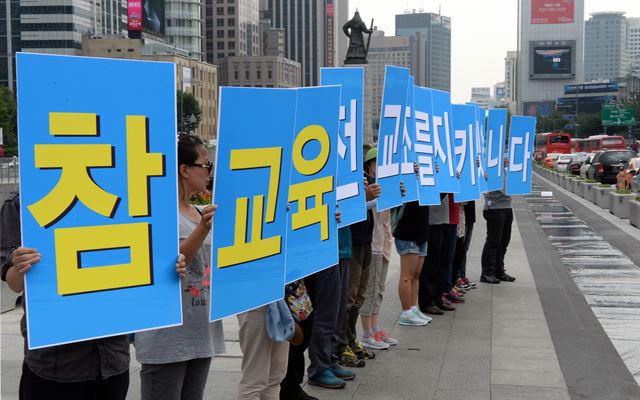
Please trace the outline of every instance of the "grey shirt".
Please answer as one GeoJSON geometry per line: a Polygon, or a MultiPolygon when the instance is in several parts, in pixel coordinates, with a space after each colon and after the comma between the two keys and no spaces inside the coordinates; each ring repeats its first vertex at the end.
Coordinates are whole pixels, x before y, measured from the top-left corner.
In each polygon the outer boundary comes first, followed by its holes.
{"type": "MultiPolygon", "coordinates": [[[[80,382],[107,378],[127,372],[129,368],[129,342],[127,336],[121,335],[103,339],[91,340],[33,350],[28,350],[27,339],[26,314],[20,320],[20,327],[24,342],[24,362],[32,372],[41,378],[58,382],[80,382]]],[[[17,193],[11,193],[4,203],[0,211],[0,221],[2,225],[0,262],[2,263],[1,279],[6,281],[6,274],[11,265],[10,257],[13,250],[21,245],[20,233],[19,202],[19,197],[17,193]]]]}
{"type": "MultiPolygon", "coordinates": [[[[186,277],[181,280],[183,325],[162,329],[136,333],[134,342],[136,349],[136,356],[139,362],[145,364],[160,364],[180,362],[198,358],[207,358],[225,352],[224,335],[221,321],[209,322],[211,263],[211,233],[210,232],[203,244],[187,267],[186,277]]],[[[180,240],[185,240],[199,224],[180,213],[180,240]]]]}
{"type": "Polygon", "coordinates": [[[439,205],[429,207],[429,225],[435,225],[450,224],[449,196],[452,194],[446,194],[441,200],[441,204],[439,205]]]}

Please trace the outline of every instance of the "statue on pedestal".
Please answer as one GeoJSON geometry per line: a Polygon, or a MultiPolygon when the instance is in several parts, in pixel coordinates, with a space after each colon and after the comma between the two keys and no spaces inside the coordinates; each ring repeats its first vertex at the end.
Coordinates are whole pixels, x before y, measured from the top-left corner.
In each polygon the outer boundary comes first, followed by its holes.
{"type": "Polygon", "coordinates": [[[369,46],[372,32],[374,31],[372,19],[371,28],[368,29],[362,20],[358,11],[356,11],[353,18],[351,20],[344,24],[343,29],[344,33],[350,38],[349,46],[344,63],[345,65],[350,64],[366,64],[367,62],[366,58],[368,53],[369,46]],[[367,42],[365,47],[363,32],[369,34],[367,42]]]}

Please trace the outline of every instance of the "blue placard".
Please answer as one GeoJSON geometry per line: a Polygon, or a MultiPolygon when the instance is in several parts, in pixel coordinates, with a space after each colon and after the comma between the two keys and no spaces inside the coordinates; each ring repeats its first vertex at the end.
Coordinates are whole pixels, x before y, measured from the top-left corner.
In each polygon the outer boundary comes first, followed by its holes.
{"type": "Polygon", "coordinates": [[[414,112],[416,135],[416,144],[415,146],[416,158],[419,168],[419,205],[437,205],[441,204],[436,177],[434,155],[434,132],[431,128],[432,104],[431,89],[415,86],[414,89],[414,112]]]}
{"type": "Polygon", "coordinates": [[[531,193],[532,157],[534,150],[536,119],[535,117],[519,116],[512,116],[510,125],[508,155],[509,162],[506,186],[506,195],[524,195],[531,193]]]}
{"type": "Polygon", "coordinates": [[[366,219],[366,209],[363,178],[363,155],[361,150],[363,145],[363,134],[362,130],[363,110],[364,68],[321,68],[321,85],[342,85],[340,113],[340,133],[338,145],[338,175],[337,198],[342,217],[339,227],[347,226],[366,219]]]}
{"type": "Polygon", "coordinates": [[[180,284],[175,268],[178,252],[175,80],[175,64],[17,53],[22,246],[38,249],[43,258],[26,276],[28,342],[30,349],[182,324],[180,284]],[[136,77],[136,85],[145,88],[145,97],[154,101],[140,101],[140,97],[123,95],[124,88],[131,87],[131,77],[136,77]]]}
{"type": "Polygon", "coordinates": [[[487,190],[489,191],[504,190],[504,152],[506,136],[507,109],[490,109],[488,113],[487,131],[486,154],[487,165],[486,169],[488,177],[487,190]]]}
{"type": "Polygon", "coordinates": [[[437,178],[439,191],[443,193],[458,193],[460,189],[458,179],[456,178],[455,159],[453,144],[454,139],[450,95],[448,92],[432,89],[432,108],[433,112],[432,121],[432,125],[434,133],[434,149],[435,159],[438,166],[437,178]]]}
{"type": "Polygon", "coordinates": [[[338,263],[338,250],[337,223],[335,218],[336,202],[337,145],[338,139],[340,100],[340,85],[298,89],[296,113],[295,134],[293,142],[291,175],[289,187],[289,212],[287,236],[286,279],[287,283],[297,280],[338,263]]]}
{"type": "Polygon", "coordinates": [[[287,205],[295,116],[297,89],[265,89],[222,87],[220,93],[218,142],[214,188],[214,201],[218,206],[213,224],[212,269],[211,319],[216,320],[255,308],[282,298],[284,294],[287,205]]]}
{"type": "Polygon", "coordinates": [[[405,188],[405,195],[402,202],[412,202],[418,200],[418,182],[414,165],[416,161],[415,146],[416,141],[415,134],[415,120],[413,115],[414,101],[414,78],[410,75],[407,90],[405,112],[405,121],[402,138],[401,173],[401,178],[405,188]]]}
{"type": "Polygon", "coordinates": [[[475,128],[477,122],[476,115],[476,106],[472,105],[462,105],[456,104],[452,106],[455,140],[454,144],[456,160],[456,170],[460,172],[460,191],[454,194],[454,200],[456,203],[480,199],[480,192],[476,161],[477,155],[475,140],[476,133],[475,128]]]}
{"type": "Polygon", "coordinates": [[[376,178],[382,189],[381,195],[377,200],[377,210],[381,211],[401,205],[403,201],[400,188],[401,177],[400,172],[402,149],[402,137],[405,121],[405,106],[410,73],[409,69],[391,66],[386,66],[383,96],[380,117],[380,127],[378,141],[377,174],[376,178]]]}
{"type": "Polygon", "coordinates": [[[486,111],[478,105],[475,105],[476,122],[475,127],[475,147],[477,158],[479,165],[476,169],[480,193],[484,193],[488,191],[488,184],[486,176],[485,178],[486,164],[486,111]]]}

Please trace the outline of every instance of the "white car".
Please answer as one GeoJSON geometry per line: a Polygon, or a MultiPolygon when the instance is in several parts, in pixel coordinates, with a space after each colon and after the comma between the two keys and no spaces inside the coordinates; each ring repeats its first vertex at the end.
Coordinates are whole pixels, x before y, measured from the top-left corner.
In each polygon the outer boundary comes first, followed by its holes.
{"type": "Polygon", "coordinates": [[[595,153],[588,153],[587,158],[580,168],[580,177],[587,179],[587,171],[588,171],[594,156],[595,156],[595,153]]]}
{"type": "Polygon", "coordinates": [[[567,168],[569,164],[572,160],[573,159],[573,155],[569,154],[561,154],[554,162],[554,169],[559,172],[566,172],[567,168]]]}

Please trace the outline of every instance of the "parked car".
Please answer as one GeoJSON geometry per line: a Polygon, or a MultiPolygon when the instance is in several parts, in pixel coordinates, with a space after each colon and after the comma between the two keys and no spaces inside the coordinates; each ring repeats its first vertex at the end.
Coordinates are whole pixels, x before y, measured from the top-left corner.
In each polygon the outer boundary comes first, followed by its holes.
{"type": "Polygon", "coordinates": [[[594,179],[599,182],[604,183],[616,183],[616,177],[618,173],[624,166],[628,160],[636,155],[632,150],[611,150],[609,151],[604,151],[598,154],[594,159],[592,163],[592,167],[594,170],[594,179]]]}
{"type": "Polygon", "coordinates": [[[636,193],[640,192],[640,174],[637,174],[632,178],[631,183],[631,191],[635,193],[636,193]]]}
{"type": "Polygon", "coordinates": [[[553,153],[549,154],[544,158],[543,165],[548,168],[554,168],[554,164],[555,160],[561,155],[558,153],[553,153]]]}
{"type": "Polygon", "coordinates": [[[616,179],[616,188],[619,190],[629,190],[631,187],[631,183],[632,179],[637,173],[640,168],[640,158],[636,157],[629,159],[625,164],[622,170],[617,174],[616,179]]]}
{"type": "Polygon", "coordinates": [[[586,174],[587,179],[594,180],[595,180],[596,165],[595,164],[600,157],[603,152],[604,151],[599,151],[594,154],[586,174]]]}
{"type": "Polygon", "coordinates": [[[593,159],[596,153],[589,153],[586,159],[580,167],[579,172],[580,170],[579,174],[582,178],[587,179],[588,179],[587,175],[587,171],[588,171],[591,165],[593,159]]]}
{"type": "Polygon", "coordinates": [[[569,164],[572,160],[573,159],[573,155],[569,154],[561,154],[554,162],[554,169],[559,172],[566,172],[567,168],[569,164]]]}
{"type": "Polygon", "coordinates": [[[567,167],[567,171],[574,175],[580,175],[580,169],[584,162],[587,160],[588,156],[585,154],[578,154],[580,155],[575,155],[567,167]]]}

